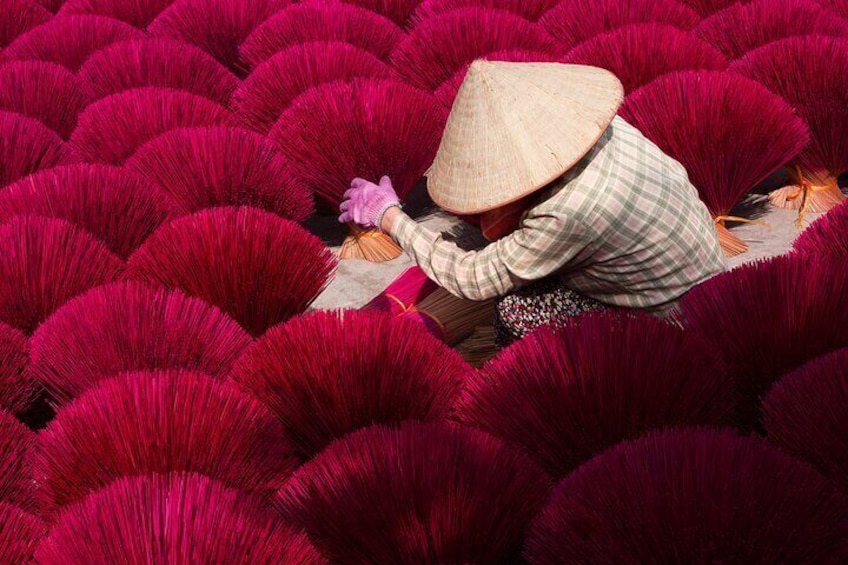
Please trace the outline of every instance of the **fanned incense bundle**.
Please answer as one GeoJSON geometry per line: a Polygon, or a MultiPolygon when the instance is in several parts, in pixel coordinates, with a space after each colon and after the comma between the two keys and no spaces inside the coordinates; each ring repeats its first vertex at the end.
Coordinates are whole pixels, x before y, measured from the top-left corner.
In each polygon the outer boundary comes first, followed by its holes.
{"type": "Polygon", "coordinates": [[[826,255],[830,255],[848,258],[848,202],[842,204],[814,222],[804,231],[794,244],[794,248],[799,252],[826,255]]]}
{"type": "Polygon", "coordinates": [[[77,163],[80,159],[76,152],[68,145],[64,143],[58,135],[40,122],[15,113],[0,111],[0,188],[40,170],[62,165],[77,163]]]}
{"type": "Polygon", "coordinates": [[[794,36],[819,35],[848,38],[848,22],[834,17],[832,13],[818,6],[814,0],[756,0],[750,3],[738,3],[716,13],[704,20],[694,29],[694,33],[720,50],[730,59],[737,59],[753,49],[774,41],[794,36]]]}
{"type": "Polygon", "coordinates": [[[409,84],[433,92],[455,74],[478,58],[492,52],[517,49],[549,53],[553,56],[561,55],[562,51],[553,38],[541,27],[507,11],[482,8],[461,8],[427,20],[414,28],[406,39],[398,45],[392,56],[392,64],[409,84]]]}
{"type": "Polygon", "coordinates": [[[687,31],[699,23],[699,16],[695,12],[676,0],[562,0],[556,7],[550,10],[540,19],[540,23],[568,50],[591,38],[627,25],[646,23],[654,23],[670,25],[687,31]]]}
{"type": "Polygon", "coordinates": [[[821,6],[843,18],[848,20],[848,0],[814,0],[821,6]]]}
{"type": "Polygon", "coordinates": [[[240,47],[241,57],[254,68],[285,48],[313,41],[338,41],[351,44],[371,53],[383,61],[387,61],[395,47],[405,36],[403,30],[386,18],[361,7],[333,0],[305,0],[281,11],[256,28],[240,47]]]}
{"type": "Polygon", "coordinates": [[[843,349],[813,361],[781,379],[763,400],[764,426],[769,440],[791,454],[808,462],[837,483],[848,494],[848,412],[844,409],[848,401],[848,349],[843,349]]]}
{"type": "Polygon", "coordinates": [[[313,41],[285,48],[259,65],[234,93],[233,106],[239,121],[262,134],[267,134],[281,115],[299,95],[313,87],[334,81],[349,81],[356,78],[396,78],[393,69],[369,52],[350,44],[338,41],[313,41]]]}
{"type": "Polygon", "coordinates": [[[133,39],[140,39],[145,36],[143,32],[127,24],[111,18],[96,16],[66,16],[52,19],[43,25],[34,28],[19,37],[5,48],[0,55],[0,61],[27,60],[38,60],[56,63],[75,73],[91,54],[115,42],[133,39]]]}
{"type": "Polygon", "coordinates": [[[418,6],[421,0],[343,0],[347,3],[359,6],[381,15],[391,20],[401,27],[406,27],[413,12],[418,6]]]}
{"type": "Polygon", "coordinates": [[[718,50],[689,33],[665,24],[638,24],[621,27],[611,32],[599,35],[580,44],[566,55],[564,62],[600,67],[613,72],[625,87],[625,92],[629,93],[665,74],[677,71],[692,70],[724,70],[727,66],[727,60],[718,50]]]}
{"type": "Polygon", "coordinates": [[[42,61],[17,61],[0,66],[0,109],[21,114],[40,121],[64,139],[68,139],[76,124],[77,116],[88,103],[89,99],[82,89],[79,80],[70,72],[62,66],[42,61]]]}
{"type": "Polygon", "coordinates": [[[511,563],[517,561],[528,524],[542,504],[550,486],[549,479],[524,453],[478,430],[452,424],[406,422],[395,428],[376,426],[351,434],[335,443],[298,470],[280,494],[278,505],[286,519],[303,526],[317,547],[336,563],[347,564],[370,563],[414,564],[427,563],[511,563]]]}
{"type": "Polygon", "coordinates": [[[182,91],[162,88],[146,87],[130,90],[106,97],[89,106],[79,117],[79,123],[71,138],[70,143],[86,161],[121,165],[145,143],[159,135],[178,128],[235,125],[234,117],[227,109],[206,98],[182,91]]]}
{"type": "Polygon", "coordinates": [[[269,328],[305,311],[327,285],[335,270],[336,261],[330,250],[316,237],[297,224],[268,212],[248,207],[237,208],[223,207],[199,212],[173,221],[159,229],[127,261],[127,277],[177,290],[211,303],[230,315],[254,336],[259,336],[269,328]]]}
{"type": "Polygon", "coordinates": [[[80,69],[78,75],[84,88],[93,101],[127,90],[143,87],[157,87],[181,90],[207,98],[224,106],[228,106],[232,94],[239,84],[238,79],[224,66],[202,50],[190,44],[176,40],[159,38],[116,43],[92,55],[80,69]]]}
{"type": "Polygon", "coordinates": [[[29,511],[34,511],[36,507],[34,495],[34,484],[32,480],[31,465],[31,453],[35,447],[36,435],[16,419],[13,414],[0,409],[0,502],[9,503],[29,511]]]}
{"type": "Polygon", "coordinates": [[[469,368],[454,352],[427,334],[423,328],[412,322],[399,320],[385,313],[364,311],[320,312],[303,315],[273,329],[247,349],[233,369],[232,378],[271,408],[282,422],[302,459],[310,459],[332,442],[351,432],[375,423],[395,424],[406,420],[437,421],[446,419],[469,368]]]}
{"type": "Polygon", "coordinates": [[[240,392],[230,383],[218,382],[205,375],[183,371],[161,371],[125,375],[103,382],[64,407],[39,435],[33,461],[33,476],[39,488],[38,493],[43,516],[54,516],[68,505],[74,503],[124,477],[181,471],[199,473],[245,492],[268,496],[280,488],[298,464],[283,427],[272,413],[257,400],[240,392]]]}
{"type": "Polygon", "coordinates": [[[31,0],[34,2],[42,6],[50,12],[54,14],[58,11],[65,0],[31,0]]]}
{"type": "Polygon", "coordinates": [[[595,455],[621,441],[638,437],[650,430],[689,425],[720,425],[729,423],[737,403],[734,387],[717,350],[672,324],[649,315],[592,314],[583,316],[562,328],[542,328],[503,351],[469,379],[454,409],[455,418],[521,447],[542,465],[551,476],[561,479],[595,455]]]}
{"type": "Polygon", "coordinates": [[[843,515],[848,499],[816,471],[755,437],[740,437],[729,431],[693,430],[655,433],[643,439],[618,445],[577,469],[555,487],[540,515],[535,519],[526,542],[525,558],[532,565],[651,563],[840,563],[848,557],[845,541],[848,531],[843,515]]]}
{"type": "Polygon", "coordinates": [[[758,397],[784,374],[817,357],[848,345],[848,263],[827,257],[792,255],[752,264],[715,277],[691,290],[681,301],[684,322],[688,329],[704,336],[720,349],[741,391],[748,398],[750,415],[757,414],[758,397]]]}
{"type": "Polygon", "coordinates": [[[772,193],[771,200],[776,206],[799,210],[799,224],[803,224],[804,212],[824,212],[836,206],[845,199],[836,178],[848,170],[848,40],[821,36],[807,36],[775,41],[750,52],[729,67],[734,71],[758,81],[790,102],[808,125],[811,133],[811,140],[799,157],[789,168],[792,184],[772,193]],[[822,77],[828,77],[826,83],[822,83],[822,77]]]}
{"type": "Polygon", "coordinates": [[[66,0],[58,12],[59,16],[72,15],[82,15],[87,14],[104,16],[125,22],[142,30],[155,19],[157,15],[171,5],[176,0],[66,0]]]}
{"type": "MultiPolygon", "coordinates": [[[[269,134],[287,156],[299,175],[317,195],[335,209],[339,206],[353,179],[359,177],[377,182],[384,175],[388,175],[398,196],[403,199],[411,192],[432,162],[437,150],[447,116],[446,109],[431,95],[394,80],[382,79],[356,79],[349,83],[332,83],[315,87],[298,97],[289,109],[283,114],[269,134]]],[[[365,231],[351,224],[351,234],[341,252],[341,258],[364,258],[371,261],[385,261],[400,256],[401,250],[389,236],[376,231],[365,231]]]]}
{"type": "Polygon", "coordinates": [[[52,15],[32,0],[4,0],[4,6],[0,14],[0,52],[18,37],[34,27],[46,23],[52,15]]]}
{"type": "MultiPolygon", "coordinates": [[[[478,58],[489,61],[526,62],[561,62],[562,57],[557,54],[547,52],[516,49],[510,49],[511,50],[498,51],[490,53],[478,58]]],[[[467,65],[456,72],[435,91],[435,96],[446,106],[450,108],[464,80],[470,65],[467,65]]]]}
{"type": "Polygon", "coordinates": [[[128,171],[103,165],[81,164],[44,170],[19,180],[0,191],[0,225],[19,215],[40,216],[65,220],[94,236],[107,246],[111,252],[125,259],[162,224],[177,216],[177,207],[167,195],[155,185],[128,171]]]}
{"type": "Polygon", "coordinates": [[[259,135],[241,128],[212,127],[180,129],[166,133],[146,143],[127,161],[125,168],[134,170],[162,188],[185,214],[220,206],[249,206],[262,209],[297,222],[303,221],[315,211],[311,191],[295,176],[291,166],[278,151],[275,144],[259,135]]]}
{"type": "Polygon", "coordinates": [[[558,4],[560,0],[422,0],[410,16],[411,28],[430,18],[458,9],[470,7],[477,7],[504,10],[514,13],[532,22],[536,22],[549,10],[553,8],[558,4]]]}
{"type": "Polygon", "coordinates": [[[205,302],[176,292],[152,288],[136,282],[124,282],[98,287],[71,301],[53,315],[31,338],[31,373],[46,388],[55,404],[61,406],[102,380],[127,372],[166,369],[183,369],[195,371],[221,379],[228,375],[232,364],[251,341],[250,337],[236,322],[205,302]]]}
{"type": "Polygon", "coordinates": [[[803,149],[809,138],[807,128],[785,101],[755,82],[731,73],[704,71],[686,71],[663,76],[631,94],[620,111],[621,115],[641,131],[661,149],[682,164],[713,217],[722,247],[729,256],[747,251],[747,244],[726,229],[724,222],[738,220],[728,214],[748,191],[774,171],[792,159],[803,149]]]}
{"type": "Polygon", "coordinates": [[[249,68],[239,55],[239,46],[250,34],[254,29],[278,10],[290,4],[291,0],[251,0],[247,2],[243,0],[176,0],[155,19],[147,28],[151,35],[158,37],[168,37],[185,41],[197,45],[242,78],[248,74],[249,68]]]}
{"type": "Polygon", "coordinates": [[[305,535],[288,525],[259,498],[227,487],[223,484],[195,474],[174,473],[167,475],[153,475],[122,479],[67,509],[35,552],[35,560],[40,565],[140,565],[163,564],[254,565],[303,564],[325,565],[326,561],[315,549],[305,535]]]}
{"type": "Polygon", "coordinates": [[[27,370],[29,362],[29,350],[27,336],[22,332],[8,325],[0,323],[0,410],[8,410],[12,412],[20,412],[27,408],[37,395],[37,385],[27,370]]]}
{"type": "Polygon", "coordinates": [[[0,320],[27,333],[31,333],[54,312],[69,300],[93,287],[116,280],[123,270],[123,262],[92,236],[63,220],[32,216],[17,216],[0,227],[0,320]]]}
{"type": "Polygon", "coordinates": [[[0,502],[0,562],[11,565],[31,563],[33,554],[38,544],[47,532],[47,525],[39,518],[13,505],[0,502]]]}
{"type": "Polygon", "coordinates": [[[703,17],[707,17],[714,13],[725,9],[739,3],[744,4],[751,2],[751,0],[676,0],[690,7],[703,17]]]}
{"type": "Polygon", "coordinates": [[[420,324],[433,336],[442,341],[444,341],[444,331],[439,321],[429,314],[415,310],[400,314],[399,317],[404,320],[416,322],[420,324]]]}

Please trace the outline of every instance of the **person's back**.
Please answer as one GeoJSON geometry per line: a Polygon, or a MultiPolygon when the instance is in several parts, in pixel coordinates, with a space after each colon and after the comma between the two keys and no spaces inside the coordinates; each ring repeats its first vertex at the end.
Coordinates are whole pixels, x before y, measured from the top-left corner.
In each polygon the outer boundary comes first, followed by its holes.
{"type": "Polygon", "coordinates": [[[583,226],[585,245],[559,273],[571,289],[608,304],[641,308],[660,308],[682,296],[688,289],[726,268],[724,259],[709,212],[688,179],[685,169],[620,117],[616,117],[596,145],[581,162],[547,190],[538,204],[528,211],[527,217],[542,215],[565,215],[583,226]]]}
{"type": "Polygon", "coordinates": [[[492,243],[469,252],[421,225],[402,212],[388,176],[377,184],[355,178],[340,208],[340,221],[353,221],[365,227],[378,227],[390,234],[432,280],[452,294],[469,300],[495,300],[495,330],[501,347],[546,324],[558,324],[583,313],[615,309],[643,309],[662,315],[693,287],[726,268],[714,223],[683,167],[616,114],[625,93],[617,77],[602,69],[577,65],[475,61],[471,66],[455,101],[436,158],[427,175],[429,194],[438,206],[454,215],[478,215],[483,235],[492,243]]]}

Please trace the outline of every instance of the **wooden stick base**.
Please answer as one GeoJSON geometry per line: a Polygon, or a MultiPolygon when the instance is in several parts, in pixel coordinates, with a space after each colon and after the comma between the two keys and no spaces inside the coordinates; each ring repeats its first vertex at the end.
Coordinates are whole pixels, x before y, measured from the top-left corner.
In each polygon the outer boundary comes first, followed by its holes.
{"type": "MultiPolygon", "coordinates": [[[[846,198],[837,184],[827,186],[807,188],[807,211],[815,213],[824,213],[841,204],[846,198]]],[[[769,193],[769,199],[773,205],[780,208],[792,210],[800,210],[804,201],[804,189],[797,185],[789,185],[769,193]]]]}
{"type": "Polygon", "coordinates": [[[806,212],[825,213],[838,205],[846,199],[839,187],[837,178],[826,169],[814,170],[806,169],[798,163],[788,168],[791,184],[772,192],[769,197],[772,204],[783,209],[799,210],[799,227],[803,222],[803,218],[806,212]]]}
{"type": "Polygon", "coordinates": [[[348,225],[351,233],[344,241],[339,252],[339,258],[343,260],[358,259],[374,262],[384,262],[392,260],[402,255],[402,250],[391,237],[376,230],[366,230],[354,225],[348,225]]]}
{"type": "Polygon", "coordinates": [[[416,305],[417,310],[431,316],[441,325],[444,335],[444,342],[453,347],[473,334],[476,328],[480,326],[491,325],[494,317],[494,300],[472,301],[454,296],[440,287],[416,305]]]}
{"type": "Polygon", "coordinates": [[[719,242],[723,251],[727,257],[734,257],[748,251],[749,247],[743,240],[734,234],[725,226],[723,222],[715,223],[715,225],[718,235],[719,242]]]}
{"type": "Polygon", "coordinates": [[[479,368],[497,355],[498,351],[496,343],[495,331],[492,326],[480,326],[475,329],[472,335],[457,345],[455,349],[465,361],[475,368],[479,368]]]}

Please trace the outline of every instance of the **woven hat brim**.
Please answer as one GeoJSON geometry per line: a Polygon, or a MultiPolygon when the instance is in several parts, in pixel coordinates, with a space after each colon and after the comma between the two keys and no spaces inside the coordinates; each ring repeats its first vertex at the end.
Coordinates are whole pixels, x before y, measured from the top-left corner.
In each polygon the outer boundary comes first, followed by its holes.
{"type": "Polygon", "coordinates": [[[624,99],[622,83],[609,71],[594,67],[553,63],[516,63],[477,61],[471,66],[455,100],[435,160],[428,173],[428,190],[433,201],[443,209],[456,214],[478,214],[517,201],[550,183],[566,172],[585,156],[609,126],[624,99]]]}

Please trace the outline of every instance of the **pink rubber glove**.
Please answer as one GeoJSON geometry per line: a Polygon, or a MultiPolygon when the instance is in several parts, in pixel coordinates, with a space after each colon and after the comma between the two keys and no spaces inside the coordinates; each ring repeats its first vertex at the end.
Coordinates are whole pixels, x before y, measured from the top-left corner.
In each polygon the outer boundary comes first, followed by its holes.
{"type": "Polygon", "coordinates": [[[343,223],[353,222],[367,228],[380,228],[380,222],[384,213],[391,207],[399,205],[399,199],[393,188],[389,176],[383,176],[378,185],[359,178],[354,179],[349,190],[345,192],[343,201],[340,206],[341,215],[338,220],[343,223]]]}

